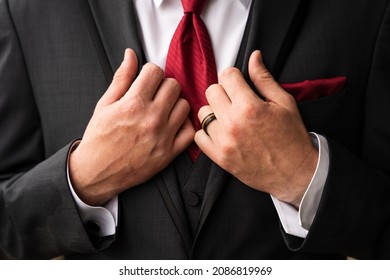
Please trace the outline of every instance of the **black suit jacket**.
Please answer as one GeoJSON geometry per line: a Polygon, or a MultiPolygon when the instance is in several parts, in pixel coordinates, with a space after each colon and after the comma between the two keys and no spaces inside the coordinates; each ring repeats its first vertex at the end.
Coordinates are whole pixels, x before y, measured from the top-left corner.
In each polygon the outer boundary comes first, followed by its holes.
{"type": "Polygon", "coordinates": [[[340,0],[336,1],[314,0],[254,0],[251,13],[236,64],[248,79],[247,62],[252,50],[261,49],[266,64],[279,82],[296,82],[343,76],[348,80],[345,87],[329,96],[303,101],[298,104],[307,129],[325,135],[330,145],[330,170],[318,212],[306,239],[295,238],[284,233],[269,195],[253,190],[213,164],[209,178],[196,233],[191,236],[174,168],[170,166],[147,182],[120,194],[119,225],[115,236],[98,239],[93,237],[81,221],[67,184],[66,163],[70,143],[81,137],[97,101],[105,91],[122,59],[125,48],[133,48],[137,53],[141,66],[145,60],[138,37],[134,10],[130,0],[0,0],[0,257],[5,258],[47,258],[64,254],[71,258],[106,259],[262,259],[299,259],[352,257],[361,258],[390,258],[390,252],[390,132],[390,78],[390,20],[387,0],[340,0]]]}

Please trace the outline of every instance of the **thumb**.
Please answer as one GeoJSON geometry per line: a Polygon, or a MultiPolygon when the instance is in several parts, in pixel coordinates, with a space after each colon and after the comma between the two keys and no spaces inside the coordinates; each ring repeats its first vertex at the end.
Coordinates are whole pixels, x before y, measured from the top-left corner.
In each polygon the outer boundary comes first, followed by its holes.
{"type": "Polygon", "coordinates": [[[274,79],[272,75],[263,63],[262,56],[261,52],[257,50],[252,53],[250,58],[248,67],[249,75],[256,88],[264,98],[268,101],[276,103],[285,107],[290,107],[292,102],[295,104],[294,98],[281,87],[274,79]]]}
{"type": "Polygon", "coordinates": [[[138,68],[138,62],[137,57],[135,53],[132,49],[126,49],[124,54],[124,58],[121,64],[115,73],[112,82],[107,90],[100,100],[98,105],[106,106],[111,104],[117,101],[122,98],[129,89],[133,82],[136,76],[138,68]]]}

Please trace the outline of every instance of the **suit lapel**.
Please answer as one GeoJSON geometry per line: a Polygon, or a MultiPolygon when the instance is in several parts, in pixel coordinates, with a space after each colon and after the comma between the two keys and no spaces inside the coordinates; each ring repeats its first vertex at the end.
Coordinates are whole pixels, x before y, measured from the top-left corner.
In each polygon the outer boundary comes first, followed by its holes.
{"type": "Polygon", "coordinates": [[[183,241],[188,257],[190,256],[193,240],[190,229],[182,202],[181,198],[180,189],[176,177],[175,171],[173,165],[171,164],[162,172],[155,177],[154,180],[173,221],[183,241]]]}
{"type": "Polygon", "coordinates": [[[224,188],[228,179],[231,175],[229,174],[217,165],[213,163],[210,173],[209,179],[206,186],[203,202],[201,208],[200,215],[197,227],[197,232],[195,236],[195,241],[211,209],[223,188],[224,188]]]}
{"type": "MultiPolygon", "coordinates": [[[[285,61],[297,35],[306,5],[306,0],[292,0],[288,1],[280,0],[267,1],[253,0],[251,12],[248,21],[239,53],[235,65],[237,68],[241,69],[247,81],[251,84],[249,77],[247,65],[251,54],[254,50],[262,50],[265,63],[276,79],[279,75],[285,61]]],[[[212,168],[209,181],[206,187],[205,195],[199,220],[196,238],[200,231],[212,207],[226,183],[230,175],[215,164],[212,168]]]]}
{"type": "MultiPolygon", "coordinates": [[[[96,37],[100,38],[100,42],[94,38],[95,47],[99,48],[99,43],[103,49],[113,73],[114,73],[121,63],[123,59],[124,50],[127,48],[131,48],[136,52],[139,62],[139,70],[145,62],[145,59],[138,35],[136,20],[136,14],[133,6],[133,2],[128,0],[118,0],[114,1],[100,0],[81,0],[79,2],[88,2],[91,14],[94,22],[89,24],[89,26],[93,24],[95,25],[98,36],[89,28],[92,38],[96,37]]],[[[88,13],[84,7],[84,16],[88,13]]],[[[86,6],[86,4],[84,3],[81,5],[86,6]]],[[[88,20],[86,16],[87,22],[88,24],[88,20]]]]}
{"type": "Polygon", "coordinates": [[[293,0],[287,1],[279,0],[267,1],[253,0],[251,13],[248,22],[239,54],[236,61],[236,67],[240,68],[247,80],[249,80],[248,67],[249,57],[254,50],[261,50],[263,55],[264,62],[276,79],[279,75],[288,55],[300,29],[301,24],[305,14],[308,0],[293,0]]]}

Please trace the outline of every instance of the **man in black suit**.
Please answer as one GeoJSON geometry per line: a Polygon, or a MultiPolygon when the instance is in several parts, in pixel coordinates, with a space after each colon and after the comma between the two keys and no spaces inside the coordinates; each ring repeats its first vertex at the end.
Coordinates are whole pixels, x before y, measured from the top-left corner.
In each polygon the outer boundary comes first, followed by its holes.
{"type": "Polygon", "coordinates": [[[76,0],[63,1],[57,0],[0,0],[0,199],[0,257],[5,258],[48,258],[63,254],[70,258],[105,259],[253,259],[257,258],[294,259],[338,258],[348,256],[359,258],[388,258],[390,254],[390,168],[388,164],[390,158],[389,93],[389,1],[341,0],[335,3],[319,0],[270,1],[258,0],[249,1],[248,19],[235,61],[236,68],[229,68],[220,75],[219,84],[209,88],[206,95],[209,103],[198,112],[200,120],[213,111],[218,117],[208,127],[208,135],[202,130],[195,132],[187,117],[189,109],[188,103],[179,97],[180,87],[174,79],[166,79],[158,66],[147,62],[146,48],[139,36],[142,26],[136,1],[76,0]],[[301,213],[304,234],[290,232],[281,211],[293,212],[300,208],[314,209],[314,213],[301,213]],[[103,228],[83,207],[83,203],[97,207],[98,217],[112,215],[111,227],[103,228]],[[303,198],[307,188],[318,175],[317,168],[326,171],[312,200],[303,198]],[[203,152],[193,165],[184,151],[194,139],[203,152]],[[329,149],[316,148],[318,142],[329,149]],[[329,157],[324,165],[320,157],[329,157]]]}

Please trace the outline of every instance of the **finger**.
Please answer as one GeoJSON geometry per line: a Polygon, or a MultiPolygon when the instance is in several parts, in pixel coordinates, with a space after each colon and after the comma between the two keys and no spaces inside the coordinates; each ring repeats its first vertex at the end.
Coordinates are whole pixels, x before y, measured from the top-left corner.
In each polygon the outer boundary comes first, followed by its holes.
{"type": "Polygon", "coordinates": [[[174,139],[173,143],[172,150],[174,157],[175,157],[185,150],[193,141],[195,133],[194,127],[193,126],[189,119],[187,118],[182,126],[178,131],[174,139]]]}
{"type": "Polygon", "coordinates": [[[164,115],[169,116],[169,115],[177,102],[180,94],[181,88],[179,83],[174,79],[170,78],[165,78],[161,83],[155,95],[153,102],[155,102],[155,103],[158,108],[162,108],[163,112],[164,115]]]}
{"type": "Polygon", "coordinates": [[[207,105],[203,106],[199,109],[198,114],[198,118],[201,123],[202,123],[203,119],[209,114],[213,112],[210,106],[211,105],[207,105]]]}
{"type": "Polygon", "coordinates": [[[190,110],[190,106],[188,102],[184,99],[180,98],[181,99],[178,99],[171,112],[170,113],[168,121],[168,129],[172,131],[176,134],[183,124],[188,117],[190,110]]]}
{"type": "Polygon", "coordinates": [[[244,78],[241,72],[236,68],[231,67],[226,69],[220,74],[219,78],[219,82],[223,87],[230,100],[233,102],[237,102],[238,100],[243,99],[257,97],[248,84],[244,78]]]}
{"type": "Polygon", "coordinates": [[[138,64],[137,57],[135,53],[132,49],[126,49],[125,51],[124,58],[121,64],[117,70],[114,75],[113,80],[106,92],[102,97],[99,102],[99,106],[106,106],[111,104],[122,98],[126,92],[127,92],[134,80],[137,72],[138,64]]]}
{"type": "MultiPolygon", "coordinates": [[[[212,109],[212,110],[218,118],[222,118],[224,114],[225,114],[232,104],[230,99],[221,84],[212,84],[206,91],[206,97],[209,104],[212,109]]],[[[202,119],[199,120],[202,121],[202,119]]]]}
{"type": "Polygon", "coordinates": [[[208,105],[201,107],[198,113],[198,116],[200,121],[202,125],[202,129],[206,134],[206,135],[214,140],[217,134],[218,128],[217,116],[214,117],[210,114],[214,114],[209,105],[208,105]]]}
{"type": "Polygon", "coordinates": [[[250,77],[256,88],[267,101],[271,101],[286,107],[291,105],[291,102],[295,103],[291,95],[286,92],[274,79],[272,75],[265,66],[263,62],[261,52],[259,51],[254,51],[251,56],[249,60],[248,68],[250,77]]]}
{"type": "Polygon", "coordinates": [[[194,142],[195,140],[195,142],[203,153],[205,153],[209,158],[213,160],[217,158],[217,149],[215,148],[215,144],[211,138],[206,134],[204,130],[200,130],[195,133],[194,142]]]}
{"type": "Polygon", "coordinates": [[[140,96],[144,100],[151,101],[154,97],[158,88],[159,88],[160,84],[164,77],[164,71],[160,67],[156,65],[151,63],[146,63],[142,68],[140,73],[124,97],[125,99],[129,97],[130,98],[136,94],[140,96]]]}

